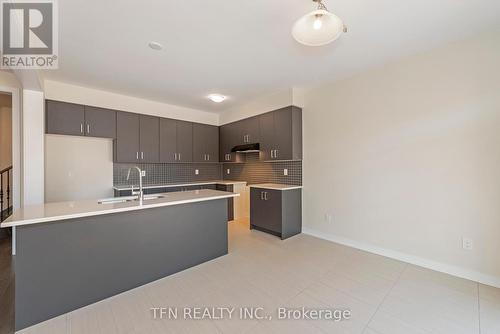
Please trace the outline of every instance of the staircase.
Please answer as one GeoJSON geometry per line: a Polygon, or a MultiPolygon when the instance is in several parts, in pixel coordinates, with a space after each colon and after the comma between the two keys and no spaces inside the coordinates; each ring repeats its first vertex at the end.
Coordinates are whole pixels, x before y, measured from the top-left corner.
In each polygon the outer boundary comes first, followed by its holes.
{"type": "Polygon", "coordinates": [[[0,171],[0,222],[1,222],[8,218],[12,213],[11,191],[10,186],[10,182],[12,178],[12,165],[0,171]]]}

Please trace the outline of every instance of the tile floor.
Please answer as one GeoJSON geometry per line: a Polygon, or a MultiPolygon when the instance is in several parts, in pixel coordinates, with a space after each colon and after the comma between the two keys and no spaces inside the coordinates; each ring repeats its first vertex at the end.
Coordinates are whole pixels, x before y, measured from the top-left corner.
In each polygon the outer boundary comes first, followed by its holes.
{"type": "Polygon", "coordinates": [[[339,333],[380,334],[480,333],[485,334],[500,333],[500,290],[336,244],[309,236],[302,235],[283,241],[272,236],[248,229],[248,221],[230,223],[230,251],[228,255],[201,265],[23,330],[20,333],[187,333],[339,333]],[[152,307],[189,307],[193,306],[224,307],[264,307],[269,314],[274,315],[274,320],[241,320],[237,317],[221,320],[183,320],[153,319],[152,307]],[[322,309],[321,308],[350,309],[352,318],[337,323],[331,320],[276,320],[277,307],[322,309]]]}

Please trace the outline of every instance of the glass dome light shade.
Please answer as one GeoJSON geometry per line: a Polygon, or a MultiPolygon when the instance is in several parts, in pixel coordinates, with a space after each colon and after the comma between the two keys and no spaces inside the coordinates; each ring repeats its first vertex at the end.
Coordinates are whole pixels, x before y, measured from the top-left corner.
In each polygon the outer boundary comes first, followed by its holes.
{"type": "Polygon", "coordinates": [[[307,14],[297,20],[292,29],[292,37],[300,43],[309,46],[320,46],[328,44],[336,40],[342,33],[344,29],[344,25],[341,19],[329,11],[322,9],[318,9],[307,14]]]}

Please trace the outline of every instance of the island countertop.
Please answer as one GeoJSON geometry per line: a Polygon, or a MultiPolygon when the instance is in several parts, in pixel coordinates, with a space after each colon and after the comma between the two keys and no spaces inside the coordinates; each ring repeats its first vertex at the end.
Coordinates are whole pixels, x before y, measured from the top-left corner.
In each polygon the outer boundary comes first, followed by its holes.
{"type": "MultiPolygon", "coordinates": [[[[101,204],[98,202],[106,200],[89,200],[49,203],[27,206],[14,211],[12,215],[0,225],[0,228],[21,226],[25,225],[50,222],[92,216],[139,210],[205,201],[236,197],[240,194],[214,190],[204,189],[191,191],[165,193],[152,195],[150,196],[162,196],[159,198],[146,200],[141,203],[138,201],[128,201],[116,203],[105,203],[101,204]]],[[[116,200],[126,200],[126,197],[120,197],[116,200]]]]}

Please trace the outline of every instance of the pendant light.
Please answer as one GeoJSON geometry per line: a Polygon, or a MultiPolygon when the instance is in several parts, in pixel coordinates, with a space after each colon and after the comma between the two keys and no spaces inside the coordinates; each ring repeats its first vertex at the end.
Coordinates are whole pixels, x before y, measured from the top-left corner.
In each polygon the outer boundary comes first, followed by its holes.
{"type": "Polygon", "coordinates": [[[343,32],[347,32],[347,30],[341,19],[334,14],[328,11],[322,0],[311,0],[319,5],[317,9],[305,15],[296,21],[292,30],[292,37],[300,43],[309,46],[320,46],[328,44],[336,40],[343,32]]]}

